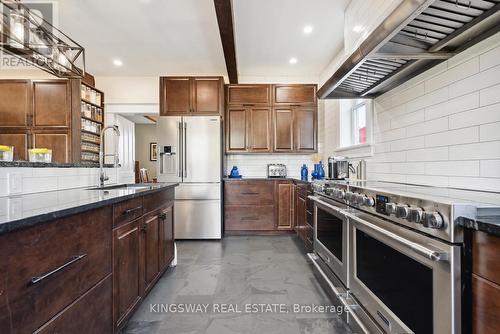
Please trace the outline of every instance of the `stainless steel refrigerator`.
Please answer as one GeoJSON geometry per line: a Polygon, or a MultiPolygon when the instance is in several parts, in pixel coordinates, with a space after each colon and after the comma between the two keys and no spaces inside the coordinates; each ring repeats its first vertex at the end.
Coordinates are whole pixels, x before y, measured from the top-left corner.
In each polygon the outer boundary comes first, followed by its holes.
{"type": "Polygon", "coordinates": [[[220,117],[212,116],[195,116],[187,117],[165,116],[158,119],[157,126],[157,148],[158,152],[157,175],[159,182],[179,182],[180,186],[176,188],[175,217],[174,233],[176,239],[221,239],[221,158],[222,150],[220,117]]]}

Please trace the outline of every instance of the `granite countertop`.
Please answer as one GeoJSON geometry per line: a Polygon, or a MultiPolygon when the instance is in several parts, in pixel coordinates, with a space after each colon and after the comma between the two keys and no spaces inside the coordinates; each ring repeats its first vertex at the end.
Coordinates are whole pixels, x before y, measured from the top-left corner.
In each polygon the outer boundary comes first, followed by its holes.
{"type": "Polygon", "coordinates": [[[474,220],[465,218],[461,219],[460,224],[461,226],[478,231],[481,231],[495,236],[500,237],[500,217],[496,216],[497,217],[481,217],[474,220]]]}
{"type": "Polygon", "coordinates": [[[0,235],[6,233],[29,227],[37,224],[46,222],[116,203],[126,200],[178,186],[178,183],[156,183],[152,184],[144,184],[142,188],[137,185],[135,187],[100,190],[94,190],[86,188],[82,188],[54,191],[36,193],[16,196],[0,197],[0,235]]]}
{"type": "MultiPolygon", "coordinates": [[[[24,161],[11,161],[13,162],[0,161],[0,167],[20,167],[43,168],[99,168],[99,163],[86,162],[76,163],[55,163],[57,162],[49,163],[34,162],[24,161]]],[[[114,167],[113,164],[105,164],[104,167],[109,168],[114,167]]]]}
{"type": "Polygon", "coordinates": [[[236,178],[224,177],[223,180],[224,182],[231,181],[293,181],[298,182],[309,183],[312,181],[302,181],[301,179],[292,177],[279,178],[259,177],[248,177],[236,178]]]}

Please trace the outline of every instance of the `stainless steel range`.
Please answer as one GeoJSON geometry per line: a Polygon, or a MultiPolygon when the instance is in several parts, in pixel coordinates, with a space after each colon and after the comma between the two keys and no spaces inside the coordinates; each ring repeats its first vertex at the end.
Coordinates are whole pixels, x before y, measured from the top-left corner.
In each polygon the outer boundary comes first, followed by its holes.
{"type": "Polygon", "coordinates": [[[462,302],[461,255],[463,244],[463,234],[459,225],[460,217],[475,218],[479,210],[498,208],[500,203],[494,201],[489,204],[478,204],[478,199],[483,193],[451,189],[382,182],[352,181],[322,181],[314,183],[314,254],[310,254],[317,272],[328,292],[349,309],[347,319],[361,333],[461,333],[461,306],[462,302]]]}

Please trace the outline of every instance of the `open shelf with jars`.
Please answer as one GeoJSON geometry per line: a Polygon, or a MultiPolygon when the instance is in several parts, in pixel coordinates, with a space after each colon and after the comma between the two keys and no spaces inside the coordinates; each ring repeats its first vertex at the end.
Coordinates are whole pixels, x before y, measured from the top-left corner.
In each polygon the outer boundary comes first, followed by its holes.
{"type": "Polygon", "coordinates": [[[94,87],[82,82],[81,86],[81,161],[86,162],[99,163],[99,149],[102,138],[100,134],[104,126],[104,93],[94,87]]]}

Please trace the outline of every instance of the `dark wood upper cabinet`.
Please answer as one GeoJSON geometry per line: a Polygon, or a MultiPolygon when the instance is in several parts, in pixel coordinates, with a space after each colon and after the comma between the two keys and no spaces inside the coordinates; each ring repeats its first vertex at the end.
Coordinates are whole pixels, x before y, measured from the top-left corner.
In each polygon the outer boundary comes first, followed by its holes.
{"type": "Polygon", "coordinates": [[[214,115],[221,114],[221,110],[223,110],[223,84],[222,79],[218,77],[210,78],[195,78],[192,79],[193,83],[193,112],[197,114],[201,114],[214,115]]]}
{"type": "Polygon", "coordinates": [[[309,107],[299,107],[294,109],[294,115],[295,129],[294,136],[295,148],[295,152],[315,152],[317,149],[317,109],[309,107]]]}
{"type": "Polygon", "coordinates": [[[273,85],[273,89],[274,105],[298,105],[313,106],[317,105],[317,97],[316,95],[317,85],[309,84],[288,84],[284,85],[273,85]]]}
{"type": "Polygon", "coordinates": [[[34,130],[32,134],[34,148],[47,148],[52,150],[52,162],[61,163],[67,163],[71,161],[71,136],[69,131],[56,132],[52,131],[42,130],[34,130]]]}
{"type": "Polygon", "coordinates": [[[305,107],[296,106],[292,107],[275,107],[273,110],[274,120],[273,124],[274,144],[274,152],[302,153],[315,152],[317,148],[317,126],[316,121],[317,109],[314,107],[305,107]]]}
{"type": "Polygon", "coordinates": [[[274,130],[274,151],[290,152],[294,150],[294,134],[294,113],[292,108],[283,107],[279,108],[274,108],[273,112],[274,118],[273,126],[274,130]]]}
{"type": "Polygon", "coordinates": [[[31,104],[30,95],[31,83],[27,80],[7,80],[3,81],[0,81],[0,128],[13,127],[24,127],[29,126],[29,118],[31,114],[31,104]]]}
{"type": "Polygon", "coordinates": [[[248,117],[249,125],[248,123],[249,140],[249,144],[248,151],[253,152],[272,152],[271,139],[271,108],[261,107],[253,107],[247,109],[248,117]]]}
{"type": "Polygon", "coordinates": [[[70,81],[66,80],[52,80],[48,81],[33,81],[33,126],[38,127],[70,127],[71,117],[71,92],[70,81]]]}
{"type": "Polygon", "coordinates": [[[160,114],[163,116],[169,115],[186,114],[191,111],[191,81],[189,77],[179,78],[167,78],[165,77],[160,79],[160,84],[161,88],[160,95],[160,114]]]}
{"type": "Polygon", "coordinates": [[[244,84],[240,85],[227,85],[227,101],[228,105],[248,105],[255,106],[253,105],[269,106],[272,104],[271,99],[271,85],[263,84],[244,84]]]}
{"type": "Polygon", "coordinates": [[[226,94],[227,98],[226,133],[226,153],[263,153],[267,152],[284,153],[309,153],[317,151],[317,112],[316,85],[285,85],[248,84],[244,85],[227,85],[226,94]]]}
{"type": "Polygon", "coordinates": [[[28,160],[28,155],[27,151],[28,149],[28,133],[24,130],[5,130],[0,133],[0,144],[5,145],[14,146],[14,160],[28,160]]]}
{"type": "Polygon", "coordinates": [[[229,152],[243,152],[247,150],[247,124],[246,117],[247,113],[245,108],[230,108],[227,113],[226,120],[226,136],[227,134],[226,142],[227,148],[225,149],[229,152]]]}
{"type": "Polygon", "coordinates": [[[223,106],[223,87],[224,83],[222,77],[160,77],[160,116],[179,115],[217,115],[222,114],[223,106]]]}
{"type": "Polygon", "coordinates": [[[226,120],[226,152],[271,152],[272,148],[271,143],[271,109],[268,107],[236,107],[228,109],[226,120]]]}

